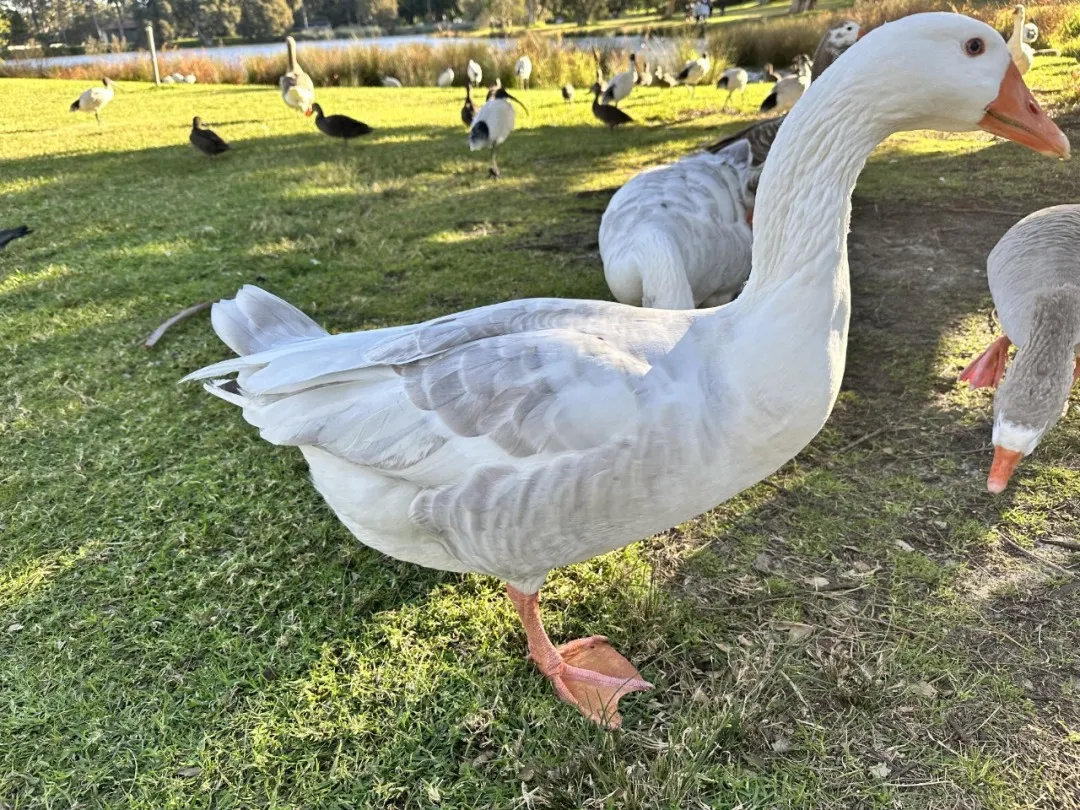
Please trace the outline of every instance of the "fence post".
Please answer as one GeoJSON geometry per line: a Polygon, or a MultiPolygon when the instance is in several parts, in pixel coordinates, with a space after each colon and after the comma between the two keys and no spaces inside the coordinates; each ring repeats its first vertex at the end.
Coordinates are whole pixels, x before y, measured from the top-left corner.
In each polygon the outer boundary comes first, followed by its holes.
{"type": "Polygon", "coordinates": [[[146,26],[145,31],[150,51],[153,69],[154,80],[155,86],[160,86],[160,76],[152,25],[148,23],[146,26]]]}

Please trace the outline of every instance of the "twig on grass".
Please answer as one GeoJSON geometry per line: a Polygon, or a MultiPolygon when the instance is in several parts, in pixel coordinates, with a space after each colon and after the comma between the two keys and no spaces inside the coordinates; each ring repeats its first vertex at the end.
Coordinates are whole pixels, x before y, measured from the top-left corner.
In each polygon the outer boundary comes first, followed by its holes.
{"type": "Polygon", "coordinates": [[[205,301],[184,309],[171,317],[153,331],[144,342],[143,347],[149,349],[156,344],[169,328],[183,320],[196,314],[212,306],[217,301],[205,301]]]}

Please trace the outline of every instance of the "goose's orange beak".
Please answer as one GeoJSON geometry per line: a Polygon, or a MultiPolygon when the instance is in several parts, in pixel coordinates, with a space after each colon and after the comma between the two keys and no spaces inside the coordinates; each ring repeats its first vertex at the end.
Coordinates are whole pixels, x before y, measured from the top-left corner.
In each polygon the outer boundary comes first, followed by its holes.
{"type": "Polygon", "coordinates": [[[989,492],[996,494],[1003,492],[1006,488],[1012,475],[1023,456],[1020,452],[1005,449],[995,444],[994,456],[987,482],[987,488],[989,492]]]}
{"type": "Polygon", "coordinates": [[[978,124],[980,128],[995,135],[1012,141],[1045,155],[1067,159],[1070,155],[1070,145],[1067,137],[1039,105],[1028,88],[1015,65],[1011,61],[1000,86],[998,97],[986,109],[985,114],[978,124]]]}

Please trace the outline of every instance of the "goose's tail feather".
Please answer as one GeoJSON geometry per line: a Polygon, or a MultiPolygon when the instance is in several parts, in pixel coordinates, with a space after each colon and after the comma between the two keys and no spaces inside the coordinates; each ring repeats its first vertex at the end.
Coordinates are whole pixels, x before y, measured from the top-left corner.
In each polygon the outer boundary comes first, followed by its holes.
{"type": "Polygon", "coordinates": [[[762,113],[773,109],[777,106],[778,101],[776,91],[770,93],[762,103],[759,108],[762,113]]]}
{"type": "Polygon", "coordinates": [[[77,99],[70,105],[69,110],[71,112],[77,112],[80,108],[80,99],[77,99]]]}
{"type": "Polygon", "coordinates": [[[221,340],[238,355],[245,356],[265,351],[294,341],[327,336],[327,332],[296,307],[256,286],[246,284],[233,299],[219,301],[212,308],[211,319],[214,330],[221,340]]]}

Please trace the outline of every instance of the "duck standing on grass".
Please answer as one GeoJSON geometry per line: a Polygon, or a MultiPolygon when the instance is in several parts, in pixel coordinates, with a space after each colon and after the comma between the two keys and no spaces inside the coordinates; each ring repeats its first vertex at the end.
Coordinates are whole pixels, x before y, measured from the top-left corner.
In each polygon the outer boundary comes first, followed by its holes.
{"type": "Polygon", "coordinates": [[[100,128],[101,125],[100,111],[113,100],[115,93],[115,84],[110,78],[106,77],[102,79],[102,86],[90,88],[83,92],[69,107],[70,112],[80,112],[93,113],[100,128]]]}
{"type": "Polygon", "coordinates": [[[935,128],[960,131],[982,128],[1055,156],[1068,155],[1068,140],[1039,107],[1014,67],[1002,38],[989,26],[956,13],[913,14],[875,30],[810,92],[813,103],[797,105],[778,137],[758,190],[752,273],[740,297],[726,306],[702,310],[641,309],[608,302],[547,298],[509,301],[412,325],[333,335],[282,299],[250,285],[212,308],[212,327],[238,357],[200,369],[185,378],[206,380],[207,391],[243,409],[243,416],[268,442],[300,448],[320,494],[359,541],[397,559],[447,571],[479,573],[501,578],[521,621],[530,656],[560,698],[605,727],[619,726],[619,698],[651,687],[602,635],[554,646],[544,628],[537,594],[551,570],[604,554],[699,515],[772,474],[802,450],[823,427],[839,394],[845,364],[851,297],[846,241],[855,182],[871,150],[894,131],[935,128]]]}
{"type": "Polygon", "coordinates": [[[1006,335],[996,340],[959,375],[974,388],[997,386],[1005,374],[1009,346],[1014,343],[1019,349],[994,397],[993,460],[986,487],[995,494],[1004,491],[1020,460],[1034,451],[1045,434],[1063,415],[1073,383],[1080,374],[1080,204],[1053,206],[1031,214],[1010,228],[994,248],[987,259],[987,275],[994,304],[1006,335]]]}
{"type": "Polygon", "coordinates": [[[508,137],[513,130],[515,123],[515,112],[509,101],[515,102],[528,112],[524,104],[509,94],[504,88],[500,87],[494,91],[494,96],[481,107],[471,128],[468,139],[470,150],[474,151],[489,147],[491,155],[490,175],[497,179],[501,176],[496,159],[496,150],[508,137]]]}
{"type": "Polygon", "coordinates": [[[476,112],[475,105],[471,97],[471,85],[466,82],[466,96],[465,101],[461,110],[461,119],[466,127],[471,127],[475,118],[476,112]]]}
{"type": "Polygon", "coordinates": [[[594,99],[592,105],[592,112],[595,118],[613,130],[618,126],[633,122],[633,118],[623,111],[614,106],[600,103],[600,98],[602,91],[600,83],[594,83],[591,89],[594,99]]]}
{"type": "Polygon", "coordinates": [[[192,122],[192,127],[189,137],[190,143],[201,152],[210,157],[222,154],[230,148],[229,144],[212,130],[204,128],[201,118],[195,117],[192,122]]]}
{"type": "Polygon", "coordinates": [[[318,129],[323,133],[331,137],[340,139],[345,143],[354,138],[360,137],[372,133],[373,129],[365,123],[344,115],[337,114],[329,116],[325,115],[320,104],[316,103],[311,106],[316,117],[315,122],[318,129]]]}
{"type": "Polygon", "coordinates": [[[307,116],[312,114],[311,106],[314,102],[315,96],[315,90],[312,80],[301,67],[297,60],[295,39],[289,35],[286,39],[288,62],[288,71],[279,78],[279,85],[282,97],[287,106],[307,116]]]}

